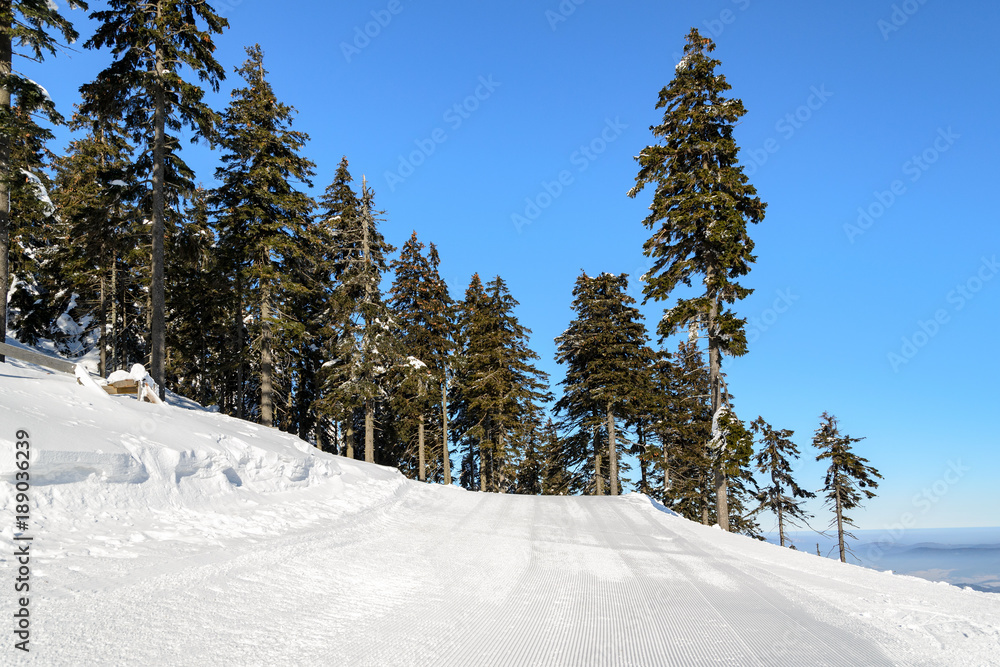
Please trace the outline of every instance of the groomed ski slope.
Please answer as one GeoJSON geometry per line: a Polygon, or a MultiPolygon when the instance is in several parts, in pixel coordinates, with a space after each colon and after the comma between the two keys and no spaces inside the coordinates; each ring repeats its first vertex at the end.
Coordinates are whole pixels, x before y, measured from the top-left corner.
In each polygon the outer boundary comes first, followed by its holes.
{"type": "Polygon", "coordinates": [[[0,560],[0,604],[7,620],[14,612],[13,431],[28,429],[31,441],[31,653],[16,651],[9,621],[2,631],[1,664],[80,665],[877,665],[1000,665],[1000,596],[868,570],[701,527],[662,510],[641,495],[616,498],[517,497],[483,494],[407,481],[397,471],[322,454],[286,434],[210,413],[107,397],[62,376],[18,363],[0,366],[0,560]]]}

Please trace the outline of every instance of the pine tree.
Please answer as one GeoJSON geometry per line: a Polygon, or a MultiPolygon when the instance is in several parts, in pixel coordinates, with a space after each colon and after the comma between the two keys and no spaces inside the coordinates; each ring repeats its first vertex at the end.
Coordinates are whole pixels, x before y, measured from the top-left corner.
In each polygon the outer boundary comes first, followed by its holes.
{"type": "Polygon", "coordinates": [[[330,317],[335,286],[332,275],[333,247],[333,230],[324,216],[315,216],[301,232],[299,253],[286,259],[284,284],[286,293],[284,306],[287,316],[281,319],[282,338],[290,359],[288,379],[292,393],[288,399],[288,416],[282,428],[298,434],[300,438],[314,442],[319,449],[334,451],[337,439],[336,420],[322,408],[323,363],[331,356],[336,346],[336,333],[330,317]]]}
{"type": "Polygon", "coordinates": [[[167,306],[171,316],[167,332],[167,342],[171,352],[166,370],[168,379],[176,392],[206,406],[217,404],[221,412],[229,414],[235,412],[237,388],[234,381],[237,366],[241,363],[240,352],[231,342],[232,322],[235,317],[232,276],[223,260],[217,240],[217,231],[210,218],[208,200],[210,193],[200,187],[192,195],[185,212],[185,221],[170,240],[166,250],[171,270],[167,275],[167,306]]]}
{"type": "Polygon", "coordinates": [[[284,270],[289,258],[301,252],[301,235],[314,205],[309,197],[295,188],[297,183],[311,184],[309,180],[313,173],[313,163],[299,154],[309,136],[291,129],[293,108],[278,101],[267,79],[260,45],[246,48],[248,60],[236,71],[248,85],[232,92],[233,99],[221,120],[219,142],[224,151],[216,177],[222,183],[212,196],[212,203],[218,214],[220,240],[235,280],[238,318],[245,322],[248,310],[255,327],[260,367],[260,422],[266,426],[274,425],[274,338],[281,314],[279,308],[284,270]]]}
{"type": "Polygon", "coordinates": [[[760,493],[751,466],[753,451],[753,436],[734,411],[727,395],[726,400],[727,405],[718,413],[720,422],[712,427],[718,439],[715,443],[716,455],[715,470],[722,469],[728,480],[727,489],[728,523],[727,530],[763,540],[760,530],[755,518],[756,513],[749,506],[760,493]]]}
{"type": "MultiPolygon", "coordinates": [[[[583,273],[576,282],[572,307],[577,316],[562,335],[556,338],[558,363],[567,365],[564,396],[555,404],[557,412],[566,416],[567,428],[578,428],[594,433],[594,442],[599,440],[599,433],[603,432],[609,469],[610,495],[618,495],[620,489],[619,474],[619,440],[617,436],[617,425],[620,420],[634,418],[650,390],[642,381],[652,356],[646,345],[647,339],[645,327],[632,298],[627,295],[627,276],[606,274],[592,278],[583,273]]],[[[596,492],[601,494],[603,483],[601,464],[602,452],[594,451],[596,492]]]]}
{"type": "Polygon", "coordinates": [[[822,491],[825,492],[826,505],[834,510],[835,516],[831,523],[837,530],[840,561],[846,562],[847,549],[845,538],[855,538],[845,527],[854,525],[851,519],[845,513],[860,506],[863,500],[872,498],[876,495],[872,490],[878,487],[877,479],[883,479],[876,469],[867,465],[868,460],[851,452],[852,445],[864,439],[840,434],[838,421],[836,417],[825,412],[821,416],[821,423],[813,438],[813,445],[822,452],[817,456],[817,461],[829,460],[830,464],[827,470],[822,491]]]}
{"type": "Polygon", "coordinates": [[[108,0],[108,9],[90,15],[101,24],[85,47],[95,49],[110,48],[114,61],[93,82],[80,87],[84,100],[80,112],[93,117],[123,119],[133,142],[144,151],[142,157],[133,167],[138,181],[150,178],[149,217],[153,225],[150,258],[150,320],[151,374],[164,392],[166,350],[164,242],[168,235],[167,214],[168,199],[179,200],[167,191],[180,184],[187,190],[192,190],[191,173],[179,155],[179,139],[171,134],[186,124],[196,130],[193,140],[213,137],[218,116],[202,101],[204,89],[180,77],[184,66],[217,92],[226,73],[214,58],[213,34],[220,34],[229,25],[207,2],[187,0],[108,0]]]}
{"type": "MultiPolygon", "coordinates": [[[[344,422],[347,439],[353,440],[355,410],[363,411],[365,461],[376,462],[375,427],[376,411],[389,397],[390,370],[401,360],[396,341],[395,321],[380,292],[381,277],[388,269],[386,256],[395,251],[378,230],[381,212],[374,210],[374,194],[363,181],[361,198],[354,197],[349,185],[350,179],[345,158],[338,170],[336,179],[320,202],[333,229],[334,277],[340,281],[334,291],[331,314],[332,324],[337,330],[334,358],[328,363],[325,384],[327,406],[335,406],[344,422]]],[[[396,461],[380,459],[381,463],[396,465],[396,461]]],[[[353,453],[353,444],[348,444],[349,455],[353,453]]]]}
{"type": "MultiPolygon", "coordinates": [[[[661,90],[656,108],[665,109],[662,123],[650,129],[663,142],[643,149],[637,159],[640,165],[635,187],[628,194],[633,198],[648,184],[656,188],[644,225],[655,232],[644,245],[644,254],[653,259],[653,266],[646,276],[645,299],[666,300],[680,284],[691,286],[693,276],[703,276],[704,292],[699,296],[679,299],[674,307],[667,310],[657,329],[663,338],[697,320],[705,325],[708,340],[711,406],[714,416],[723,408],[721,381],[721,354],[740,356],[746,352],[745,322],[724,306],[745,298],[752,292],[734,281],[748,272],[754,260],[753,243],[747,233],[747,222],[756,223],[763,219],[765,208],[738,163],[738,148],[732,136],[735,125],[746,112],[741,101],[722,96],[732,87],[714,70],[721,63],[708,55],[716,48],[713,42],[691,29],[673,81],[661,90]]],[[[715,492],[720,526],[729,527],[725,472],[720,465],[715,472],[715,492]]]]}
{"type": "Polygon", "coordinates": [[[800,488],[792,476],[791,460],[799,458],[799,449],[790,439],[793,434],[791,430],[775,430],[759,416],[751,425],[752,431],[760,438],[761,448],[754,458],[757,470],[771,480],[769,485],[762,489],[758,495],[759,509],[768,509],[777,516],[780,546],[786,546],[785,527],[786,522],[794,525],[794,519],[807,520],[809,516],[802,507],[803,499],[816,497],[813,493],[800,488]]]}
{"type": "Polygon", "coordinates": [[[71,127],[88,130],[84,137],[71,142],[65,155],[55,160],[56,178],[53,199],[58,208],[61,223],[59,261],[68,286],[91,319],[91,327],[98,331],[99,372],[103,376],[129,362],[120,355],[121,315],[131,306],[118,298],[123,272],[134,275],[141,269],[134,261],[139,240],[139,227],[134,208],[138,188],[125,182],[133,151],[119,123],[112,121],[98,123],[76,115],[71,127]]]}
{"type": "Polygon", "coordinates": [[[481,467],[479,463],[482,450],[482,429],[478,427],[479,415],[470,409],[476,386],[465,386],[465,380],[472,377],[475,367],[482,361],[478,358],[479,348],[474,346],[471,336],[474,324],[487,299],[484,287],[477,272],[472,277],[463,299],[456,307],[456,336],[457,350],[454,375],[455,381],[450,388],[449,411],[460,453],[460,485],[469,490],[485,490],[486,479],[480,475],[481,467]]]}
{"type": "Polygon", "coordinates": [[[461,307],[460,338],[462,345],[462,362],[456,371],[455,390],[457,397],[452,406],[456,414],[455,424],[469,448],[463,463],[463,483],[471,484],[473,478],[478,478],[480,491],[506,492],[516,488],[516,464],[529,440],[542,404],[552,398],[547,390],[547,375],[531,363],[539,358],[528,346],[529,330],[519,323],[512,310],[518,305],[499,276],[484,287],[475,275],[461,307]],[[478,470],[473,469],[478,457],[478,470]]]}
{"type": "Polygon", "coordinates": [[[418,445],[418,479],[424,481],[427,476],[426,467],[425,426],[440,422],[442,452],[441,459],[445,484],[451,484],[450,462],[446,436],[446,422],[438,417],[447,414],[446,389],[449,356],[455,348],[453,302],[438,270],[440,259],[432,243],[429,258],[423,255],[424,244],[419,241],[415,231],[402,247],[399,259],[392,262],[395,279],[391,288],[389,304],[398,326],[401,348],[412,360],[404,366],[406,380],[397,392],[398,416],[403,416],[407,422],[416,422],[418,445]]]}
{"type": "Polygon", "coordinates": [[[714,510],[710,502],[712,463],[708,445],[711,434],[711,411],[708,372],[695,335],[687,341],[679,343],[676,354],[663,353],[653,366],[654,385],[667,401],[664,410],[653,425],[653,431],[660,443],[660,447],[652,449],[654,467],[662,474],[661,496],[663,504],[689,519],[711,526],[714,510]]]}
{"type": "Polygon", "coordinates": [[[57,256],[59,249],[58,217],[55,206],[49,195],[53,185],[48,176],[49,154],[44,145],[46,131],[40,128],[33,132],[28,110],[18,105],[11,110],[12,117],[21,119],[23,133],[10,138],[7,143],[7,155],[11,165],[17,165],[17,176],[7,182],[10,218],[10,237],[13,241],[9,264],[9,298],[7,319],[21,341],[33,344],[40,338],[52,339],[63,353],[77,352],[72,343],[62,329],[73,329],[73,325],[60,327],[55,320],[62,318],[64,324],[70,324],[66,319],[72,310],[78,316],[72,296],[65,288],[65,280],[57,256]]]}
{"type": "Polygon", "coordinates": [[[542,460],[541,483],[541,494],[546,495],[568,495],[570,491],[570,465],[564,442],[559,436],[557,427],[552,420],[548,419],[541,433],[541,452],[542,460]]]}
{"type": "MultiPolygon", "coordinates": [[[[51,138],[51,132],[38,126],[34,119],[35,115],[43,115],[53,124],[63,122],[52,101],[41,86],[20,74],[13,67],[14,55],[40,61],[47,54],[55,55],[59,38],[50,33],[55,30],[66,42],[72,42],[79,36],[71,23],[61,15],[55,3],[47,0],[8,0],[0,5],[0,343],[6,339],[10,267],[9,263],[12,216],[12,190],[24,181],[23,171],[30,166],[18,161],[12,144],[19,139],[33,140],[41,143],[51,138]]],[[[87,3],[80,0],[69,0],[68,7],[87,9],[87,3]]],[[[0,354],[0,363],[5,360],[0,354]]]]}

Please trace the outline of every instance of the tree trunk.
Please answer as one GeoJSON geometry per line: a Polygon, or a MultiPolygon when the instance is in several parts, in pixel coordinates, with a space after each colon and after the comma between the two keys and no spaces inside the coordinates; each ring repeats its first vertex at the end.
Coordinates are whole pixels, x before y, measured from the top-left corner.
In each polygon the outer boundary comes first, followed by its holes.
{"type": "Polygon", "coordinates": [[[117,252],[112,252],[111,277],[111,339],[110,343],[111,347],[111,371],[119,370],[118,333],[118,308],[117,265],[118,261],[117,252]]]}
{"type": "Polygon", "coordinates": [[[595,465],[595,473],[596,495],[604,495],[604,488],[601,461],[599,437],[599,431],[595,428],[594,437],[595,465]]]}
{"type": "MultiPolygon", "coordinates": [[[[9,264],[10,230],[10,180],[13,176],[10,161],[10,137],[0,132],[0,342],[6,342],[8,299],[8,293],[10,285],[9,264]]],[[[6,22],[0,28],[0,77],[9,77],[12,69],[12,44],[10,34],[11,24],[6,22]]],[[[0,89],[0,113],[9,114],[11,103],[11,90],[3,85],[0,89]]],[[[5,362],[5,356],[0,353],[0,363],[5,362]]],[[[10,5],[8,1],[6,10],[10,12],[10,5]]]]}
{"type": "Polygon", "coordinates": [[[447,370],[445,369],[445,375],[441,384],[442,394],[442,443],[444,484],[449,487],[452,483],[450,464],[450,454],[448,442],[448,412],[447,389],[447,370]]]}
{"type": "Polygon", "coordinates": [[[350,416],[345,429],[345,438],[346,458],[353,460],[355,458],[354,449],[354,439],[353,416],[353,412],[350,416]]]}
{"type": "Polygon", "coordinates": [[[419,417],[418,432],[418,448],[419,464],[418,477],[419,481],[426,481],[426,467],[425,444],[425,433],[424,416],[422,413],[419,417]]]}
{"type": "Polygon", "coordinates": [[[607,410],[608,447],[609,459],[610,487],[610,495],[615,496],[619,495],[618,462],[617,449],[615,431],[615,422],[611,404],[607,403],[607,410]]]}
{"type": "Polygon", "coordinates": [[[710,525],[710,512],[709,508],[710,504],[710,497],[708,491],[708,486],[709,480],[707,474],[701,478],[701,498],[702,520],[702,524],[706,526],[710,525]]]}
{"type": "Polygon", "coordinates": [[[262,278],[260,287],[261,291],[261,337],[260,341],[261,377],[261,393],[260,400],[261,424],[268,427],[273,426],[273,361],[271,347],[271,338],[270,321],[271,317],[269,300],[270,296],[266,280],[262,278]]]}
{"type": "Polygon", "coordinates": [[[374,402],[371,398],[365,400],[365,461],[369,463],[374,463],[375,459],[374,454],[374,402]]]}
{"type": "MultiPolygon", "coordinates": [[[[711,405],[714,427],[721,403],[720,374],[721,370],[720,357],[719,334],[717,328],[717,320],[719,313],[719,297],[712,286],[714,271],[710,269],[707,273],[706,278],[710,291],[710,309],[707,322],[710,371],[710,383],[711,405]]],[[[716,466],[714,475],[717,509],[717,523],[724,531],[729,531],[730,527],[729,521],[727,480],[724,466],[726,457],[724,445],[720,443],[720,448],[716,455],[716,466]]],[[[713,427],[713,439],[716,434],[713,427]]]]}
{"type": "Polygon", "coordinates": [[[235,394],[236,406],[236,418],[245,419],[245,395],[246,387],[244,352],[245,340],[245,329],[243,317],[242,282],[240,268],[237,266],[235,280],[235,296],[236,300],[235,323],[235,355],[237,366],[236,390],[235,394]]]}
{"type": "Polygon", "coordinates": [[[785,538],[783,518],[783,509],[780,496],[781,494],[780,489],[773,470],[772,471],[772,483],[779,491],[779,496],[776,511],[778,520],[779,536],[780,546],[785,547],[785,538]]]}
{"type": "Polygon", "coordinates": [[[108,318],[107,315],[107,279],[103,270],[100,279],[99,327],[100,325],[99,346],[100,350],[99,357],[99,375],[102,377],[107,377],[108,348],[107,341],[108,318]]]}
{"type": "Polygon", "coordinates": [[[639,454],[640,474],[640,492],[647,495],[652,492],[648,485],[648,473],[647,475],[648,462],[646,458],[645,431],[641,422],[637,426],[637,433],[640,455],[639,454]]]}
{"type": "Polygon", "coordinates": [[[489,426],[489,418],[487,418],[487,427],[484,431],[483,437],[479,438],[478,447],[479,445],[479,466],[480,492],[486,492],[487,468],[487,451],[488,445],[484,446],[484,443],[488,442],[489,426]]]}
{"type": "Polygon", "coordinates": [[[835,505],[837,524],[839,551],[841,562],[846,563],[846,550],[845,546],[843,522],[842,503],[840,492],[840,482],[839,478],[835,478],[836,487],[835,490],[835,505]]]}
{"type": "MultiPolygon", "coordinates": [[[[165,210],[166,96],[163,85],[164,72],[163,52],[157,51],[155,68],[154,137],[152,175],[152,198],[153,206],[152,217],[151,284],[150,294],[151,316],[150,330],[151,362],[150,374],[158,385],[161,401],[165,396],[165,285],[164,262],[165,210]]],[[[157,2],[157,20],[161,18],[161,2],[157,2]]]]}

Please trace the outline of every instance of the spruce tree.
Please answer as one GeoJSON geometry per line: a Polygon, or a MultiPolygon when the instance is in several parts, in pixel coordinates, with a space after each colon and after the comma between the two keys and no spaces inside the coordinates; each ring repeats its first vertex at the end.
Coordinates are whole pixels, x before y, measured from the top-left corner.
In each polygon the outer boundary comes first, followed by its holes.
{"type": "Polygon", "coordinates": [[[664,351],[653,366],[654,385],[665,400],[666,404],[659,418],[653,423],[653,431],[661,446],[652,450],[654,467],[663,475],[660,493],[663,504],[689,519],[711,526],[714,509],[710,501],[712,465],[708,444],[711,434],[711,408],[708,390],[708,372],[695,335],[687,341],[679,343],[677,352],[672,355],[664,351]]]}
{"type": "MultiPolygon", "coordinates": [[[[763,219],[765,208],[738,163],[738,148],[732,136],[735,125],[746,112],[741,100],[723,97],[731,87],[715,70],[721,63],[710,56],[716,45],[693,28],[687,38],[683,60],[677,64],[673,80],[660,91],[657,109],[665,109],[662,123],[650,129],[662,142],[645,147],[637,158],[640,168],[629,197],[634,197],[649,184],[655,188],[650,211],[643,224],[654,233],[644,245],[644,254],[654,261],[646,277],[645,300],[666,300],[680,284],[691,286],[693,277],[700,276],[704,291],[696,296],[678,299],[675,306],[667,310],[657,329],[662,338],[671,335],[693,322],[701,322],[706,329],[709,357],[709,389],[713,416],[723,408],[721,381],[721,354],[740,356],[746,352],[745,322],[726,307],[752,293],[734,280],[748,273],[754,260],[753,243],[747,232],[747,222],[756,223],[763,219]]],[[[719,525],[729,527],[725,467],[721,457],[713,474],[719,525]]]]}
{"type": "Polygon", "coordinates": [[[260,45],[246,48],[248,59],[236,72],[245,80],[247,86],[233,91],[232,101],[223,115],[218,140],[224,152],[216,177],[221,183],[211,199],[218,216],[220,242],[235,280],[237,315],[241,321],[252,320],[255,324],[253,338],[257,340],[260,369],[260,423],[272,427],[275,418],[274,385],[274,339],[281,315],[282,280],[290,258],[302,252],[302,233],[314,206],[312,200],[297,188],[298,184],[312,185],[313,163],[299,154],[309,136],[291,129],[292,107],[278,101],[267,78],[260,45]]]}
{"type": "Polygon", "coordinates": [[[65,155],[57,158],[54,165],[56,173],[53,199],[59,209],[60,245],[58,256],[67,284],[91,318],[91,328],[98,332],[99,372],[103,376],[127,363],[120,355],[118,341],[121,335],[120,314],[130,306],[118,299],[118,285],[122,279],[122,262],[127,261],[125,271],[133,274],[139,269],[126,260],[134,256],[139,239],[134,206],[137,188],[124,182],[133,151],[119,123],[112,122],[93,124],[91,120],[76,116],[71,126],[88,130],[85,136],[70,143],[65,155]]]}
{"type": "Polygon", "coordinates": [[[620,488],[618,422],[633,419],[650,390],[641,380],[651,360],[651,353],[646,346],[647,339],[645,327],[631,297],[627,295],[627,275],[617,276],[605,273],[592,279],[583,272],[576,282],[572,307],[577,316],[562,335],[556,338],[557,348],[556,361],[567,366],[566,377],[561,384],[565,387],[564,395],[556,404],[556,411],[566,416],[566,426],[584,429],[595,434],[594,441],[600,440],[598,434],[603,430],[606,452],[594,451],[596,491],[601,492],[603,477],[599,461],[606,454],[609,468],[610,495],[618,495],[620,488]]]}
{"type": "Polygon", "coordinates": [[[286,259],[284,283],[286,316],[281,319],[282,339],[289,359],[290,389],[288,417],[281,428],[298,434],[300,438],[315,443],[319,449],[335,451],[337,439],[337,421],[322,406],[323,363],[331,356],[336,346],[336,331],[330,316],[335,286],[332,275],[333,230],[324,216],[320,215],[315,217],[300,232],[300,252],[286,259]]]}
{"type": "Polygon", "coordinates": [[[442,449],[442,468],[445,484],[450,484],[450,463],[446,437],[446,423],[440,418],[447,411],[446,388],[449,357],[455,346],[453,304],[446,285],[439,275],[439,257],[432,243],[428,258],[423,255],[424,244],[419,241],[415,230],[402,248],[398,259],[391,263],[395,276],[390,292],[389,302],[398,326],[401,348],[412,360],[404,366],[406,380],[397,393],[398,415],[408,422],[416,422],[418,446],[418,478],[423,482],[427,478],[425,431],[428,423],[439,426],[442,449]]]}
{"type": "Polygon", "coordinates": [[[541,494],[546,495],[568,495],[570,491],[570,480],[571,476],[569,460],[564,441],[559,435],[557,427],[552,420],[548,419],[541,433],[541,450],[542,460],[541,483],[541,494]]]}
{"type": "Polygon", "coordinates": [[[760,438],[761,448],[754,458],[758,471],[770,480],[770,484],[758,493],[759,509],[767,509],[774,513],[778,520],[779,540],[781,547],[786,545],[785,527],[786,522],[794,525],[795,518],[804,521],[810,517],[801,506],[805,498],[815,498],[815,494],[799,487],[792,476],[791,460],[799,458],[799,450],[791,438],[793,430],[776,430],[759,416],[751,425],[752,431],[760,438]]]}
{"type": "Polygon", "coordinates": [[[186,190],[193,189],[189,170],[179,155],[179,139],[172,134],[186,124],[195,130],[194,141],[213,138],[218,115],[203,102],[204,89],[181,77],[185,67],[217,92],[226,74],[214,57],[213,34],[219,34],[229,25],[207,2],[188,0],[108,0],[108,9],[90,14],[100,25],[85,47],[94,49],[109,48],[114,60],[94,81],[81,87],[84,102],[80,111],[92,117],[123,119],[133,141],[144,153],[134,166],[138,181],[148,177],[150,184],[148,216],[152,223],[150,261],[150,373],[164,392],[166,355],[165,290],[165,241],[168,234],[167,209],[172,181],[176,185],[179,175],[186,190]]]}
{"type": "Polygon", "coordinates": [[[479,461],[482,448],[482,429],[478,427],[479,415],[469,408],[477,388],[470,383],[466,387],[466,378],[471,378],[480,362],[478,347],[473,345],[472,334],[474,323],[478,318],[487,298],[480,276],[476,273],[471,278],[463,299],[456,307],[456,334],[457,352],[454,364],[454,379],[449,394],[449,413],[460,455],[460,485],[469,490],[485,490],[486,479],[481,477],[479,461]]]}
{"type": "Polygon", "coordinates": [[[723,470],[729,482],[727,486],[727,501],[729,509],[727,530],[763,540],[760,530],[755,518],[756,512],[749,506],[760,492],[752,470],[753,436],[733,410],[727,395],[727,404],[719,414],[719,423],[714,429],[719,439],[715,449],[722,452],[723,470]]]}
{"type": "Polygon", "coordinates": [[[21,341],[32,344],[40,338],[52,339],[63,353],[79,352],[72,343],[79,343],[78,336],[68,336],[63,332],[77,329],[65,319],[69,315],[73,321],[80,319],[73,296],[65,287],[64,267],[59,263],[59,217],[50,195],[52,183],[48,175],[48,152],[44,145],[46,132],[40,128],[35,132],[29,130],[31,123],[28,110],[18,105],[10,111],[15,118],[21,118],[24,131],[7,141],[7,153],[10,164],[17,165],[17,174],[7,182],[10,218],[10,237],[13,241],[9,264],[8,319],[21,341]],[[59,326],[56,321],[59,317],[69,327],[59,326]]]}
{"type": "MultiPolygon", "coordinates": [[[[339,281],[334,291],[330,317],[337,332],[333,358],[328,362],[325,389],[328,394],[326,404],[339,406],[349,440],[354,431],[354,412],[359,409],[363,414],[365,461],[376,462],[375,427],[376,411],[389,397],[390,370],[401,361],[397,343],[396,323],[380,292],[381,277],[388,270],[387,255],[395,251],[378,230],[381,213],[374,208],[374,194],[363,181],[361,198],[353,197],[349,185],[350,179],[345,158],[335,180],[321,203],[333,228],[334,275],[339,281]]],[[[396,465],[395,461],[380,459],[380,463],[396,465]]]]}
{"type": "Polygon", "coordinates": [[[223,260],[217,240],[217,230],[209,216],[208,191],[199,188],[192,195],[185,212],[185,221],[170,240],[166,250],[171,270],[167,275],[167,306],[171,315],[167,332],[167,342],[171,352],[166,375],[176,392],[207,406],[216,404],[222,413],[231,414],[235,412],[237,388],[234,380],[241,353],[232,342],[232,323],[235,317],[232,276],[223,260]]]}
{"type": "Polygon", "coordinates": [[[506,492],[516,488],[516,465],[535,428],[541,404],[551,399],[547,389],[547,375],[531,363],[539,358],[528,346],[529,330],[519,323],[513,311],[517,305],[500,276],[483,287],[475,275],[461,307],[462,362],[456,372],[455,385],[456,399],[453,406],[457,416],[455,421],[470,449],[463,463],[463,482],[478,478],[480,491],[506,492]],[[474,470],[474,458],[478,458],[478,470],[474,470]]]}
{"type": "Polygon", "coordinates": [[[833,510],[835,515],[831,523],[837,530],[840,561],[846,562],[847,548],[845,538],[855,538],[844,526],[854,526],[853,520],[845,513],[860,506],[863,500],[872,498],[876,495],[873,490],[878,487],[877,479],[883,479],[875,468],[868,465],[868,460],[853,453],[851,446],[864,439],[840,434],[837,417],[824,412],[813,439],[813,444],[820,452],[816,461],[829,460],[829,465],[824,480],[825,504],[833,510]]]}
{"type": "MultiPolygon", "coordinates": [[[[57,124],[63,121],[51,99],[43,88],[14,69],[14,56],[40,61],[46,54],[55,55],[60,37],[68,43],[74,42],[78,35],[71,22],[61,15],[57,5],[49,0],[8,0],[0,4],[0,343],[6,339],[10,268],[9,261],[12,217],[11,204],[12,189],[24,181],[22,170],[30,166],[18,161],[12,144],[20,137],[28,137],[39,142],[50,139],[52,133],[36,124],[35,117],[40,115],[57,124]]],[[[87,9],[87,3],[80,0],[68,0],[68,7],[87,9]]],[[[0,362],[5,360],[0,354],[0,362]]]]}

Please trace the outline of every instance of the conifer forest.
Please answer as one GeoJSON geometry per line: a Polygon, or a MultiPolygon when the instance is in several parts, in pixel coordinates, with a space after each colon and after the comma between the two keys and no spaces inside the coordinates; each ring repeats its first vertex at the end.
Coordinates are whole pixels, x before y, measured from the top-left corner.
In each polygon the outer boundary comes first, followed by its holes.
{"type": "Polygon", "coordinates": [[[394,212],[384,209],[372,180],[352,168],[351,156],[310,154],[309,136],[296,127],[294,99],[280,99],[268,72],[268,54],[257,44],[246,45],[244,62],[218,62],[213,42],[230,24],[208,3],[183,0],[109,0],[96,10],[83,1],[10,0],[0,6],[0,230],[0,328],[26,346],[48,341],[68,359],[97,351],[101,376],[142,363],[161,389],[234,417],[297,435],[325,452],[397,468],[412,479],[488,493],[546,495],[642,493],[690,520],[755,537],[776,522],[782,545],[791,526],[834,529],[845,561],[852,511],[874,496],[880,476],[831,412],[818,417],[809,452],[800,452],[792,432],[760,415],[743,414],[727,385],[727,360],[753,352],[741,303],[752,291],[742,283],[755,265],[753,231],[766,223],[766,207],[741,161],[733,130],[748,110],[732,95],[712,39],[696,30],[671,37],[684,53],[655,102],[659,121],[635,148],[635,184],[620,196],[650,203],[646,217],[614,223],[644,227],[649,239],[634,252],[650,262],[644,275],[581,272],[565,300],[574,314],[555,343],[560,380],[543,371],[517,307],[533,295],[512,293],[507,276],[471,274],[463,293],[451,292],[441,273],[440,247],[418,230],[395,239],[385,233],[394,212]],[[109,56],[73,100],[51,100],[43,85],[19,73],[18,60],[32,58],[58,77],[62,45],[78,37],[67,9],[85,9],[100,28],[79,47],[109,56]],[[184,159],[189,138],[212,147],[219,163],[214,173],[196,173],[184,159]],[[801,455],[829,463],[825,479],[796,479],[792,470],[801,455]],[[817,519],[802,506],[805,499],[821,496],[830,513],[817,519]],[[228,106],[212,109],[205,97],[231,85],[228,106]],[[647,324],[638,306],[654,303],[663,318],[647,324]],[[54,127],[73,132],[68,145],[56,145],[54,127]]]}

